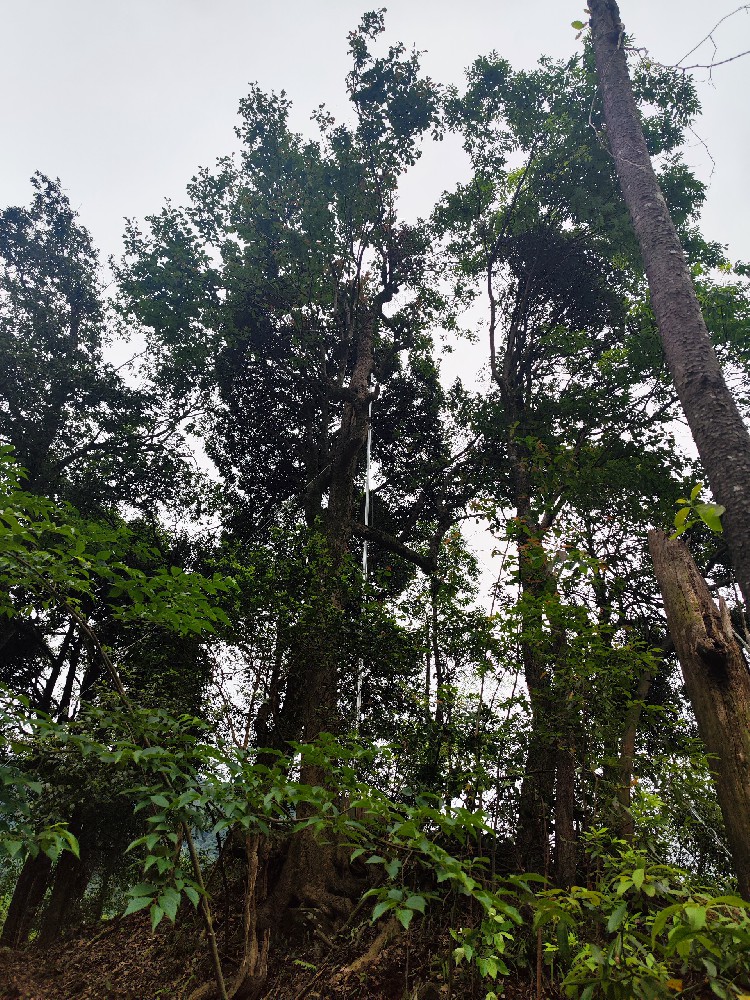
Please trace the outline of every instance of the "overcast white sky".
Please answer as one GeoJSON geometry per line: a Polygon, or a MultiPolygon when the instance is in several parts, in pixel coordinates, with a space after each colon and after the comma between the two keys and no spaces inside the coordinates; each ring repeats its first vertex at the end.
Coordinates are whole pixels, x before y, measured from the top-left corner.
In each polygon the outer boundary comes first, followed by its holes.
{"type": "MultiPolygon", "coordinates": [[[[570,21],[585,18],[584,0],[431,0],[287,0],[276,4],[254,0],[0,0],[0,28],[4,42],[0,71],[2,158],[0,205],[27,203],[30,197],[29,176],[38,169],[61,180],[104,255],[118,251],[125,215],[137,218],[158,210],[166,196],[178,201],[196,168],[235,148],[235,111],[251,80],[268,89],[286,89],[295,104],[295,128],[306,130],[309,112],[320,103],[344,111],[343,79],[347,70],[346,35],[364,11],[383,3],[388,6],[388,37],[425,50],[424,69],[438,81],[461,83],[464,68],[478,55],[495,48],[516,66],[532,66],[541,53],[564,58],[578,47],[570,21]]],[[[700,85],[705,112],[697,131],[716,161],[703,225],[709,237],[729,244],[732,258],[750,258],[745,209],[750,122],[744,106],[750,83],[750,56],[714,71],[713,83],[700,85]]],[[[627,29],[662,62],[677,61],[737,4],[729,0],[708,4],[695,0],[621,0],[621,12],[627,29]]],[[[436,196],[456,181],[463,162],[457,150],[444,144],[429,153],[403,192],[403,207],[408,215],[427,212],[436,196]]],[[[750,13],[744,10],[717,31],[720,58],[750,48],[750,13]]],[[[704,180],[709,180],[710,162],[697,138],[687,155],[704,180]]],[[[711,61],[709,44],[698,53],[700,62],[711,61]]]]}

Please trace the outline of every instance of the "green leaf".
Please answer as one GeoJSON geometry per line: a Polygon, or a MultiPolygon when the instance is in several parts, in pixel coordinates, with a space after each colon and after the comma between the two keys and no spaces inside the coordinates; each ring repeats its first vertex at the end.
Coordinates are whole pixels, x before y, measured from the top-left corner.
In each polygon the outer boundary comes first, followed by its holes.
{"type": "Polygon", "coordinates": [[[409,909],[399,909],[396,913],[397,918],[404,928],[408,930],[410,924],[413,917],[414,911],[409,909]]]}
{"type": "Polygon", "coordinates": [[[76,837],[68,830],[62,829],[60,833],[61,838],[67,842],[69,850],[73,853],[76,858],[80,859],[80,848],[76,837]]]}
{"type": "Polygon", "coordinates": [[[645,877],[645,870],[641,868],[635,870],[632,874],[632,882],[636,889],[640,889],[643,884],[645,877]]]}
{"type": "Polygon", "coordinates": [[[706,907],[691,905],[685,905],[684,912],[692,929],[697,930],[701,930],[706,926],[707,912],[706,907]]]}
{"type": "Polygon", "coordinates": [[[374,922],[380,918],[387,910],[392,909],[394,905],[393,900],[381,900],[374,908],[372,914],[371,921],[374,922]]]}
{"type": "Polygon", "coordinates": [[[708,974],[710,979],[716,978],[718,970],[716,964],[710,959],[705,957],[701,960],[708,974]]]}
{"type": "Polygon", "coordinates": [[[401,861],[397,858],[393,858],[389,863],[385,865],[385,869],[390,879],[394,879],[396,878],[401,867],[401,861]]]}
{"type": "Polygon", "coordinates": [[[155,931],[163,918],[164,912],[162,908],[158,904],[154,903],[151,907],[151,920],[152,932],[155,931]]]}
{"type": "Polygon", "coordinates": [[[579,31],[585,29],[585,23],[579,20],[575,20],[570,24],[575,30],[579,31]]]}
{"type": "Polygon", "coordinates": [[[654,920],[651,933],[653,943],[655,943],[657,937],[661,933],[669,919],[682,910],[682,904],[674,904],[660,911],[654,920]]]}
{"type": "Polygon", "coordinates": [[[726,509],[723,505],[712,503],[707,503],[703,504],[695,504],[694,509],[702,521],[713,531],[717,533],[723,533],[723,528],[721,522],[721,516],[725,513],[726,509]]]}
{"type": "Polygon", "coordinates": [[[146,896],[142,897],[138,897],[131,899],[122,916],[127,916],[133,913],[144,909],[150,906],[153,900],[153,896],[146,896]]]}
{"type": "Polygon", "coordinates": [[[622,901],[610,915],[607,924],[607,932],[612,933],[620,927],[628,910],[628,903],[622,901]]]}
{"type": "Polygon", "coordinates": [[[185,886],[183,891],[187,897],[196,908],[199,904],[200,898],[199,892],[195,888],[191,886],[185,886]]]}
{"type": "Polygon", "coordinates": [[[680,509],[675,516],[674,521],[675,527],[680,533],[686,529],[686,522],[691,512],[691,508],[687,506],[680,509]]]}
{"type": "Polygon", "coordinates": [[[695,503],[694,502],[700,494],[703,488],[703,483],[697,483],[691,491],[690,495],[690,499],[691,503],[695,503]]]}
{"type": "Polygon", "coordinates": [[[415,894],[408,897],[406,900],[404,905],[412,910],[416,910],[424,914],[425,910],[426,900],[422,895],[415,894]]]}
{"type": "Polygon", "coordinates": [[[150,896],[152,898],[157,894],[157,887],[150,883],[140,883],[129,889],[127,895],[134,897],[150,896]]]}
{"type": "Polygon", "coordinates": [[[170,887],[163,892],[158,898],[157,902],[169,919],[174,922],[180,901],[180,893],[170,887]]]}
{"type": "Polygon", "coordinates": [[[55,864],[61,852],[61,845],[58,839],[56,841],[43,847],[43,851],[50,859],[55,864]]]}

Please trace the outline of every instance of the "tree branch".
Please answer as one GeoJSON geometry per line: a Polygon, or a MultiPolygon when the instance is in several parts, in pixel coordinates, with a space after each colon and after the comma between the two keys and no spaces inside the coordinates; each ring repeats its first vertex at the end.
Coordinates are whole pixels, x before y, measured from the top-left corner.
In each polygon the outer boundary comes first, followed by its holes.
{"type": "Polygon", "coordinates": [[[370,526],[366,526],[354,521],[351,526],[352,534],[355,536],[376,544],[416,565],[428,575],[434,572],[437,562],[437,553],[431,549],[430,553],[426,555],[415,551],[392,535],[370,526]]]}

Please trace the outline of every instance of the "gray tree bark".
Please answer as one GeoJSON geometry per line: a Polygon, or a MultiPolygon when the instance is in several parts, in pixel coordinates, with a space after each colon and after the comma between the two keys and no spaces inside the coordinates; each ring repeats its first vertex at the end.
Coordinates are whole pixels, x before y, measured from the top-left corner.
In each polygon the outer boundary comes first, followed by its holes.
{"type": "Polygon", "coordinates": [[[750,437],[727,385],[709,338],[680,242],[651,163],[631,85],[623,44],[624,30],[616,0],[589,0],[590,26],[609,145],[639,245],[649,284],[653,311],[659,328],[666,360],[716,502],[725,506],[724,526],[737,579],[747,605],[750,606],[750,437]]]}

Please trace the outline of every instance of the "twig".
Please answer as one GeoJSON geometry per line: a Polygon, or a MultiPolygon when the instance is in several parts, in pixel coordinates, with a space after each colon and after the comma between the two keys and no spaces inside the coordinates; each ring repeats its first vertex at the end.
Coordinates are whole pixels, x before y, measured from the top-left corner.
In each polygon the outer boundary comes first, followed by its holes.
{"type": "MultiPolygon", "coordinates": [[[[700,41],[678,61],[677,66],[687,69],[696,67],[681,67],[680,64],[686,59],[700,48],[705,42],[710,40],[715,47],[715,43],[713,38],[713,34],[716,30],[723,22],[732,17],[741,11],[746,10],[750,10],[750,4],[744,4],[724,16],[718,21],[704,38],[700,41]]],[[[738,55],[732,58],[739,58],[738,55]]],[[[743,55],[748,53],[742,53],[743,55]]]]}

